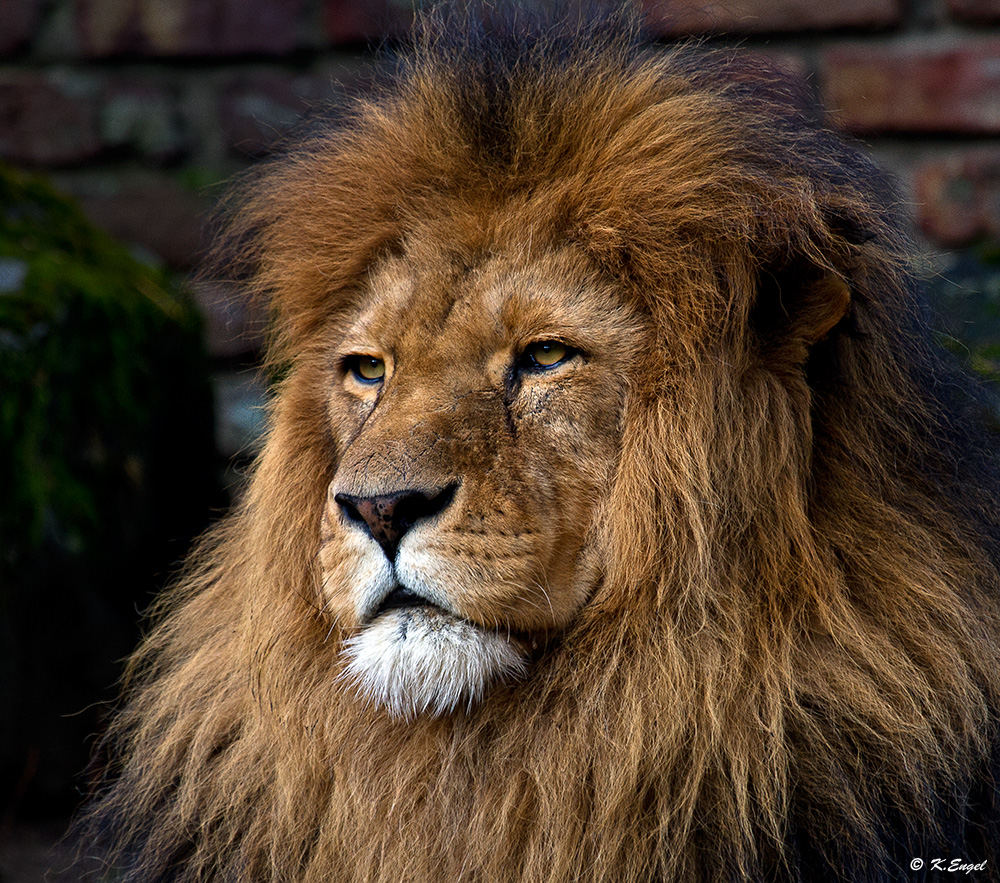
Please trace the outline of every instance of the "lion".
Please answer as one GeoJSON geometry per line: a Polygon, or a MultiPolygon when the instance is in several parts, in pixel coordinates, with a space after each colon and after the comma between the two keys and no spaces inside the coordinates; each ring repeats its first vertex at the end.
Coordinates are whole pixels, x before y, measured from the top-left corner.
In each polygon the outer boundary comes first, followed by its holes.
{"type": "Polygon", "coordinates": [[[628,16],[545,24],[495,14],[480,23],[431,13],[389,78],[344,116],[320,120],[242,184],[220,252],[245,290],[267,298],[275,318],[268,363],[278,376],[261,457],[240,505],[203,539],[130,665],[123,704],[105,743],[106,764],[86,823],[88,851],[100,850],[118,882],[318,881],[888,881],[922,879],[938,856],[994,869],[999,841],[997,708],[1000,695],[1000,478],[986,395],[937,349],[914,281],[911,252],[888,180],[781,77],[730,51],[648,46],[628,16]]]}

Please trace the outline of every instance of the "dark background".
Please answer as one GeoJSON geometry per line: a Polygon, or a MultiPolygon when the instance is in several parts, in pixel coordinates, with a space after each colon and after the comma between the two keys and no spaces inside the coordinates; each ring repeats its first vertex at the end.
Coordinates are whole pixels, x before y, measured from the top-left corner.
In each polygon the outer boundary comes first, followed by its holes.
{"type": "MultiPolygon", "coordinates": [[[[0,161],[44,175],[75,198],[91,221],[123,242],[144,262],[184,279],[195,270],[207,242],[205,219],[232,175],[259,158],[310,109],[341,102],[362,86],[382,41],[403,37],[412,18],[412,2],[399,0],[0,0],[0,161]]],[[[693,36],[761,55],[805,82],[844,130],[864,140],[881,163],[895,173],[925,259],[923,266],[940,329],[960,356],[991,377],[1000,367],[1000,0],[632,0],[646,12],[654,37],[666,41],[693,36]]],[[[253,368],[264,329],[261,311],[218,283],[190,283],[205,327],[208,374],[215,400],[214,427],[191,425],[217,452],[211,486],[182,500],[169,537],[135,565],[143,575],[128,585],[103,586],[91,610],[78,611],[69,627],[11,605],[0,607],[0,626],[37,636],[39,676],[0,684],[0,715],[15,714],[30,690],[35,715],[0,755],[0,883],[39,881],[47,864],[62,861],[50,848],[80,798],[82,781],[72,775],[87,762],[87,736],[100,728],[100,704],[112,697],[121,659],[138,636],[138,613],[170,575],[189,537],[232,501],[259,430],[265,385],[253,368]],[[66,683],[66,689],[37,689],[37,684],[66,683]],[[60,678],[70,668],[87,676],[60,678]],[[58,630],[73,627],[72,641],[58,630]]],[[[59,591],[47,586],[45,604],[60,605],[59,591]]],[[[19,720],[0,721],[0,734],[19,728],[19,720]]]]}

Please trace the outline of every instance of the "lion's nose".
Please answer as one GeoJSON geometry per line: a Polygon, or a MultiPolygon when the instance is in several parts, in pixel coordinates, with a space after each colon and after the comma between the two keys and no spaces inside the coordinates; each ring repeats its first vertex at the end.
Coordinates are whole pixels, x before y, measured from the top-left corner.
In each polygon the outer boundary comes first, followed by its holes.
{"type": "Polygon", "coordinates": [[[457,485],[453,484],[444,488],[431,490],[410,489],[388,494],[364,497],[341,493],[335,494],[335,500],[340,506],[347,518],[367,528],[371,535],[379,544],[390,561],[394,560],[397,547],[404,534],[420,520],[434,516],[448,506],[454,496],[457,485]]]}

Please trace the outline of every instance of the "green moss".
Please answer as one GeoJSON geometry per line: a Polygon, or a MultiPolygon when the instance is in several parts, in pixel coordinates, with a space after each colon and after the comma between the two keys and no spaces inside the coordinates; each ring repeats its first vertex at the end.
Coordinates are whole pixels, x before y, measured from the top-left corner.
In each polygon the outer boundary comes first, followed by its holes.
{"type": "Polygon", "coordinates": [[[89,224],[77,207],[43,181],[0,166],[0,568],[0,794],[29,768],[36,771],[28,793],[47,803],[68,792],[71,776],[84,766],[86,736],[97,728],[96,714],[80,714],[115,681],[114,659],[123,657],[135,639],[136,609],[145,606],[192,534],[204,525],[216,480],[210,389],[198,315],[188,297],[163,273],[139,262],[123,247],[89,224]]]}
{"type": "MultiPolygon", "coordinates": [[[[205,389],[196,389],[203,364],[197,315],[192,306],[163,274],[139,263],[121,246],[89,224],[76,206],[39,180],[0,167],[0,269],[0,284],[0,338],[0,468],[8,502],[0,515],[4,570],[51,543],[71,554],[82,554],[106,528],[108,496],[120,498],[123,482],[142,490],[155,433],[178,386],[204,401],[205,389]]],[[[183,412],[170,419],[186,419],[183,412]]]]}

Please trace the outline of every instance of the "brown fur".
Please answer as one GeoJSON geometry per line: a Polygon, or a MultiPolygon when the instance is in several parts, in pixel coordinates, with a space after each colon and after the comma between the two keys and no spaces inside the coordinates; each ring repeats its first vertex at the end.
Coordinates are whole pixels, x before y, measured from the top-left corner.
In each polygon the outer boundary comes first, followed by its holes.
{"type": "MultiPolygon", "coordinates": [[[[317,131],[251,180],[233,211],[239,274],[275,306],[274,364],[288,366],[271,411],[270,434],[243,503],[201,543],[185,578],[162,602],[156,626],[133,661],[126,704],[111,735],[115,756],[90,821],[125,881],[660,881],[750,879],[906,879],[911,856],[993,860],[997,843],[994,744],[1000,687],[995,463],[983,451],[974,396],[927,345],[888,194],[877,172],[773,84],[724,57],[637,48],[611,24],[579,35],[548,36],[504,49],[501,36],[469,36],[457,48],[433,25],[391,88],[360,105],[349,125],[317,131]],[[499,684],[468,711],[400,719],[362,700],[343,678],[342,640],[359,626],[323,580],[340,565],[321,531],[331,481],[354,481],[384,491],[397,467],[419,482],[458,474],[483,488],[496,462],[522,477],[490,492],[530,520],[540,499],[554,504],[546,548],[575,548],[544,572],[560,588],[550,619],[485,587],[467,615],[540,639],[526,677],[499,684]],[[571,325],[582,296],[607,347],[549,394],[548,411],[513,413],[514,437],[499,409],[502,383],[476,360],[485,333],[481,311],[459,321],[441,317],[457,298],[503,289],[512,300],[534,284],[553,287],[571,325]],[[333,353],[371,304],[402,352],[418,352],[417,327],[433,359],[386,390],[383,411],[344,396],[333,353]],[[577,456],[551,442],[545,420],[578,413],[577,456]],[[481,413],[447,391],[485,390],[481,413]]],[[[505,549],[500,515],[476,550],[505,549]]],[[[443,554],[462,556],[460,528],[443,554]]]]}

